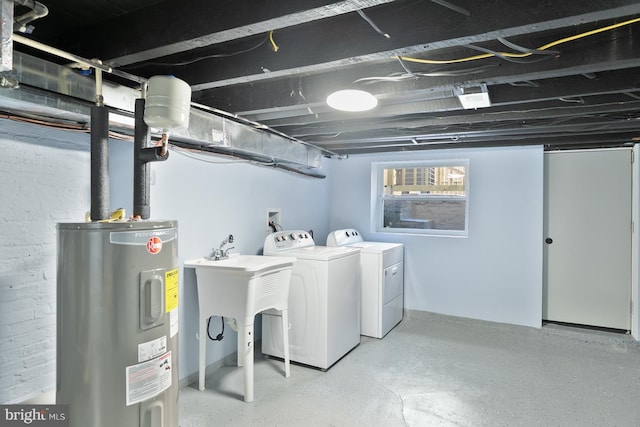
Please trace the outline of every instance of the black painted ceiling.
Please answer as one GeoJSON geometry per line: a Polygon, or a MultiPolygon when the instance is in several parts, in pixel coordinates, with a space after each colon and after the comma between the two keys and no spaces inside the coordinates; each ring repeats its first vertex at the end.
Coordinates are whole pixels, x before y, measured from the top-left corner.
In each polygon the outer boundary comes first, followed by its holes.
{"type": "Polygon", "coordinates": [[[553,0],[362,0],[342,1],[310,0],[267,1],[245,0],[117,0],[41,0],[49,9],[49,16],[33,22],[35,29],[29,37],[86,58],[98,58],[120,70],[144,77],[171,73],[192,85],[194,101],[258,121],[286,134],[342,154],[468,146],[543,144],[550,148],[618,146],[640,140],[640,2],[636,0],[595,0],[575,1],[553,0]],[[326,96],[337,88],[363,88],[379,98],[379,106],[366,113],[340,113],[326,106],[326,96]],[[454,91],[486,83],[493,106],[474,110],[463,110],[454,91]]]}

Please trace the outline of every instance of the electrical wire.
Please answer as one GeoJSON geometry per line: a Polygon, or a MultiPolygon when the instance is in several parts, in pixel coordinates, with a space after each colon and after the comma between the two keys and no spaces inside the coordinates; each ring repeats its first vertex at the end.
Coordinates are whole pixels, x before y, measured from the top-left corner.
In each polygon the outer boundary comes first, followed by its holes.
{"type": "Polygon", "coordinates": [[[214,341],[220,341],[225,337],[223,336],[225,327],[224,324],[224,317],[219,317],[221,318],[221,322],[222,328],[220,333],[214,338],[211,336],[210,331],[210,326],[211,318],[214,316],[210,316],[208,319],[207,324],[207,334],[209,338],[210,339],[214,341]]]}
{"type": "Polygon", "coordinates": [[[486,48],[470,44],[465,45],[465,47],[476,50],[481,51],[496,57],[500,58],[509,62],[516,63],[525,64],[537,62],[551,58],[549,56],[536,58],[537,59],[523,59],[526,57],[532,56],[532,53],[522,53],[526,56],[519,57],[511,55],[507,55],[506,53],[496,51],[486,48]]]}
{"type": "Polygon", "coordinates": [[[555,50],[542,50],[532,49],[526,48],[511,42],[502,37],[498,37],[497,40],[504,45],[510,48],[523,53],[530,53],[533,55],[548,55],[552,56],[561,54],[560,52],[555,50]]]}
{"type": "Polygon", "coordinates": [[[195,160],[216,164],[224,164],[245,163],[257,166],[270,167],[281,169],[285,171],[293,173],[307,177],[324,179],[326,176],[319,173],[315,173],[296,168],[280,162],[273,158],[269,159],[246,159],[235,161],[219,162],[207,160],[202,156],[226,156],[235,158],[239,157],[234,154],[223,153],[214,150],[215,146],[211,147],[213,150],[206,150],[204,145],[199,149],[182,147],[172,144],[174,150],[187,157],[189,157],[195,160]]]}
{"type": "Polygon", "coordinates": [[[383,31],[374,23],[372,19],[367,16],[361,9],[356,10],[356,11],[373,29],[378,33],[386,38],[390,38],[391,36],[387,33],[383,31]]]}
{"type": "Polygon", "coordinates": [[[369,84],[380,82],[398,82],[425,77],[453,77],[463,75],[478,74],[496,66],[494,65],[488,65],[452,71],[415,72],[409,71],[403,64],[403,68],[409,72],[403,73],[393,73],[387,76],[371,77],[366,77],[358,79],[353,82],[354,84],[358,83],[369,84]]]}
{"type": "Polygon", "coordinates": [[[414,75],[412,71],[410,70],[409,69],[404,62],[399,56],[397,59],[401,66],[408,75],[412,76],[414,75]]]}
{"type": "Polygon", "coordinates": [[[282,231],[283,229],[283,227],[279,224],[269,220],[268,225],[271,229],[273,232],[282,231]]]}
{"type": "Polygon", "coordinates": [[[585,104],[585,100],[581,97],[574,98],[568,97],[559,97],[558,100],[568,103],[574,103],[581,104],[585,104]]]}
{"type": "Polygon", "coordinates": [[[538,82],[527,80],[523,80],[525,81],[515,82],[509,82],[508,84],[515,87],[530,87],[537,88],[541,86],[538,82]]]}
{"type": "Polygon", "coordinates": [[[257,164],[271,166],[276,164],[275,162],[269,163],[265,163],[253,162],[249,160],[240,159],[223,161],[219,161],[210,159],[211,155],[233,157],[232,155],[228,155],[217,153],[213,153],[206,151],[189,148],[182,147],[171,144],[172,151],[189,158],[207,163],[214,164],[226,165],[231,164],[239,164],[243,163],[250,164],[257,164]]]}
{"type": "MultiPolygon", "coordinates": [[[[124,66],[123,68],[137,68],[149,66],[180,66],[189,65],[203,60],[215,58],[224,58],[231,57],[250,52],[257,49],[270,40],[272,40],[271,35],[272,31],[268,36],[264,37],[260,42],[255,45],[245,49],[233,52],[220,54],[213,54],[197,57],[193,59],[179,62],[146,62],[124,66]]],[[[273,49],[277,51],[277,45],[273,49]]]]}
{"type": "Polygon", "coordinates": [[[55,123],[49,122],[43,119],[29,117],[10,114],[2,114],[0,117],[4,119],[20,122],[39,125],[57,129],[69,131],[73,132],[88,133],[90,129],[80,124],[65,123],[59,122],[55,123]]]}
{"type": "Polygon", "coordinates": [[[467,16],[471,16],[470,12],[463,8],[443,0],[431,0],[432,2],[440,5],[454,11],[464,15],[467,16]]]}
{"type": "Polygon", "coordinates": [[[273,31],[272,29],[269,33],[269,40],[271,44],[274,51],[274,52],[278,52],[279,48],[279,47],[276,43],[273,37],[273,31]]]}
{"type": "MultiPolygon", "coordinates": [[[[438,65],[459,63],[494,57],[498,53],[503,57],[514,58],[523,58],[531,56],[531,52],[512,53],[512,52],[488,52],[483,54],[454,59],[443,60],[439,60],[416,58],[404,56],[396,56],[405,61],[427,64],[433,64],[438,65]]],[[[556,40],[541,46],[536,49],[538,51],[544,51],[556,46],[590,36],[625,26],[640,22],[640,18],[636,18],[599,28],[556,40]]]]}
{"type": "MultiPolygon", "coordinates": [[[[86,124],[78,122],[74,123],[65,122],[63,119],[41,118],[30,117],[24,113],[20,113],[23,115],[17,115],[5,113],[0,113],[0,119],[5,119],[20,122],[32,124],[65,131],[83,133],[90,133],[90,127],[86,124]]],[[[132,141],[133,137],[129,135],[113,131],[109,131],[109,137],[115,139],[127,141],[132,141]]]]}

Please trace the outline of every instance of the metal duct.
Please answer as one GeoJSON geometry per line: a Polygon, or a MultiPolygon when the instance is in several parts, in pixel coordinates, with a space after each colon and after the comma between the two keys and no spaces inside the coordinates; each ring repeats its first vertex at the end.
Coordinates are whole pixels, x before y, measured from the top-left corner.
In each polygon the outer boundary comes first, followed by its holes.
{"type": "Polygon", "coordinates": [[[14,12],[12,0],[0,0],[0,72],[12,69],[13,59],[13,44],[12,40],[13,26],[13,20],[14,12]]]}
{"type": "MultiPolygon", "coordinates": [[[[195,148],[208,146],[217,148],[209,151],[244,158],[286,169],[295,169],[303,172],[320,167],[321,156],[333,153],[273,131],[262,125],[213,109],[207,110],[191,107],[189,127],[171,133],[171,141],[195,148]]],[[[80,75],[70,68],[62,66],[19,52],[14,52],[14,69],[5,75],[19,82],[20,88],[9,89],[0,87],[0,110],[33,114],[83,123],[87,123],[95,96],[95,86],[92,78],[80,75]]],[[[104,104],[110,108],[111,129],[133,134],[134,126],[133,113],[135,109],[135,100],[141,96],[138,90],[104,81],[103,86],[104,104]]]]}

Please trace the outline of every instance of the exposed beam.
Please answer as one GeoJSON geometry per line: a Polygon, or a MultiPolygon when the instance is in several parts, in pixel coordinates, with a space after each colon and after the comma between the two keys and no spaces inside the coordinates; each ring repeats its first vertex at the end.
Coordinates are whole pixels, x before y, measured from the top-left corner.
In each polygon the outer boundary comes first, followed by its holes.
{"type": "MultiPolygon", "coordinates": [[[[610,3],[612,7],[604,10],[586,12],[590,7],[579,8],[578,2],[569,3],[577,7],[572,10],[561,10],[567,14],[558,19],[558,10],[541,9],[534,14],[530,11],[539,8],[539,3],[528,0],[526,5],[505,0],[501,6],[509,12],[509,22],[518,25],[500,28],[506,21],[492,9],[482,9],[470,20],[460,25],[459,18],[442,15],[441,21],[451,24],[438,33],[420,31],[416,28],[419,39],[411,32],[400,33],[388,43],[372,43],[371,38],[363,33],[352,33],[349,45],[344,45],[344,34],[334,29],[351,25],[346,19],[336,22],[334,28],[301,28],[289,37],[293,44],[290,55],[253,54],[246,64],[235,62],[233,67],[209,67],[203,71],[191,70],[181,76],[191,83],[193,91],[201,91],[218,87],[272,80],[303,74],[311,74],[338,70],[358,64],[393,62],[395,56],[410,56],[440,49],[495,40],[500,37],[507,38],[531,33],[533,27],[538,31],[548,31],[587,22],[596,22],[640,13],[640,2],[624,0],[610,3]],[[393,43],[396,48],[378,50],[382,46],[393,43]],[[486,32],[486,27],[498,27],[499,29],[486,32]],[[341,46],[338,51],[333,46],[341,46]],[[613,7],[614,3],[623,6],[613,7]]],[[[439,22],[432,18],[426,22],[439,22]]],[[[406,16],[405,24],[411,18],[406,16]]],[[[442,12],[435,10],[433,14],[442,12]]]]}
{"type": "MultiPolygon", "coordinates": [[[[476,85],[483,82],[491,86],[503,84],[571,76],[576,75],[586,81],[585,74],[600,76],[601,72],[640,68],[640,45],[634,42],[640,34],[640,23],[619,33],[601,34],[592,39],[577,40],[563,47],[559,57],[531,64],[514,64],[495,58],[480,61],[475,67],[484,66],[490,67],[480,73],[449,77],[424,77],[396,83],[383,82],[360,86],[379,96],[381,108],[371,114],[386,113],[381,109],[389,108],[389,113],[398,114],[406,113],[411,107],[397,107],[398,111],[393,110],[394,106],[400,103],[421,101],[450,96],[455,85],[476,85]]],[[[331,113],[323,101],[332,90],[350,85],[354,81],[361,77],[384,76],[393,71],[403,71],[397,62],[393,68],[378,68],[370,65],[355,67],[347,72],[337,73],[331,72],[299,77],[291,81],[285,80],[254,82],[250,85],[213,89],[194,95],[199,101],[260,120],[269,120],[298,116],[308,121],[310,110],[315,114],[331,113]]],[[[455,71],[461,68],[452,66],[438,67],[438,71],[455,71]]],[[[429,71],[434,69],[413,67],[414,71],[429,71]]]]}
{"type": "Polygon", "coordinates": [[[508,123],[499,128],[489,129],[466,129],[458,131],[454,129],[449,129],[430,132],[415,132],[409,135],[405,134],[393,136],[389,135],[370,137],[343,139],[339,136],[330,141],[317,141],[316,145],[336,151],[338,147],[349,145],[357,146],[363,144],[388,144],[392,142],[416,140],[418,144],[433,141],[447,140],[456,141],[468,141],[480,139],[525,139],[530,138],[542,141],[551,136],[566,135],[581,135],[614,133],[623,131],[628,132],[634,132],[640,137],[640,118],[635,118],[631,120],[613,121],[606,117],[593,117],[588,119],[575,121],[563,120],[555,124],[549,120],[545,120],[529,123],[525,126],[517,123],[508,123]]]}
{"type": "MultiPolygon", "coordinates": [[[[554,108],[544,108],[544,110],[555,110],[557,115],[564,109],[562,99],[571,99],[584,98],[602,95],[636,93],[640,96],[640,68],[625,70],[618,70],[600,74],[592,80],[581,75],[571,77],[541,80],[537,81],[538,87],[524,86],[515,87],[507,84],[492,86],[489,90],[492,108],[472,111],[460,111],[460,104],[450,91],[424,93],[424,98],[416,100],[408,104],[402,103],[381,106],[376,110],[376,121],[356,118],[340,125],[343,131],[370,130],[388,127],[392,123],[405,127],[419,126],[421,122],[428,126],[430,121],[436,121],[441,124],[454,124],[447,119],[449,115],[457,117],[459,121],[478,121],[491,120],[491,117],[504,116],[506,112],[517,111],[522,115],[536,111],[540,108],[535,104],[556,100],[554,108]]],[[[305,110],[295,111],[276,109],[272,111],[265,110],[256,114],[242,113],[246,117],[277,127],[283,131],[298,133],[307,125],[312,131],[324,122],[344,120],[344,114],[333,112],[329,114],[319,114],[322,109],[313,107],[318,114],[311,114],[305,110]]],[[[629,108],[638,108],[637,104],[619,101],[606,106],[606,111],[629,111],[629,108]]],[[[622,101],[633,101],[631,97],[623,96],[622,101]]],[[[575,107],[573,112],[568,110],[567,114],[576,114],[575,107]]],[[[582,107],[589,107],[589,101],[582,107]]]]}
{"type": "MultiPolygon", "coordinates": [[[[628,102],[614,102],[607,104],[572,106],[546,106],[538,108],[518,109],[509,108],[493,109],[489,112],[483,113],[476,112],[468,114],[459,113],[450,115],[445,115],[399,118],[390,122],[363,122],[345,123],[340,128],[340,137],[344,140],[352,137],[357,139],[359,134],[377,131],[381,134],[388,133],[387,129],[392,128],[397,129],[397,133],[403,133],[408,137],[431,130],[435,132],[446,127],[465,126],[469,127],[479,124],[487,126],[501,126],[505,123],[517,121],[522,126],[527,126],[535,121],[551,119],[561,120],[579,117],[602,116],[610,114],[637,116],[640,111],[640,102],[636,101],[628,102]]],[[[323,136],[334,134],[335,125],[327,124],[322,127],[275,127],[287,134],[303,140],[321,142],[326,140],[323,136]]]]}
{"type": "Polygon", "coordinates": [[[441,149],[474,148],[505,146],[543,145],[546,150],[598,148],[627,146],[638,140],[638,134],[633,132],[599,134],[547,136],[544,140],[538,139],[518,139],[512,138],[498,139],[479,139],[471,141],[457,141],[445,140],[416,145],[410,141],[406,141],[376,145],[351,145],[333,149],[341,155],[347,155],[367,153],[381,153],[393,151],[417,151],[441,149]]]}
{"type": "Polygon", "coordinates": [[[152,32],[161,39],[154,42],[146,37],[143,42],[132,41],[131,53],[108,58],[106,62],[115,66],[123,66],[164,56],[171,55],[260,34],[356,11],[391,2],[396,0],[348,0],[337,2],[322,0],[297,0],[293,2],[250,2],[222,1],[208,2],[183,0],[178,2],[169,1],[162,5],[144,10],[145,22],[153,22],[154,17],[162,17],[164,21],[168,15],[173,19],[186,15],[193,23],[189,26],[181,25],[177,28],[192,28],[187,34],[181,35],[175,33],[171,35],[172,39],[168,39],[159,31],[152,32]],[[238,3],[251,3],[243,5],[238,3]]]}
{"type": "Polygon", "coordinates": [[[341,143],[324,144],[323,147],[342,155],[396,151],[408,151],[449,148],[465,148],[528,145],[542,145],[556,149],[616,146],[629,145],[640,140],[640,132],[632,130],[628,131],[612,130],[605,132],[576,132],[571,134],[559,133],[549,133],[543,136],[535,137],[524,135],[509,135],[493,136],[487,134],[461,138],[433,138],[427,141],[420,141],[416,144],[409,139],[404,139],[373,141],[353,141],[347,144],[341,143]]]}

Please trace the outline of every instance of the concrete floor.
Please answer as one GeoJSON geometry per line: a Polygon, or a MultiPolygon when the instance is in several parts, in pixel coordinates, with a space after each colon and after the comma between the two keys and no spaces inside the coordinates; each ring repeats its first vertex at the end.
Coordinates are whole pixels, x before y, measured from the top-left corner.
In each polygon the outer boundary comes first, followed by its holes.
{"type": "Polygon", "coordinates": [[[199,392],[195,383],[180,391],[180,427],[238,426],[349,426],[493,426],[640,426],[640,344],[628,336],[547,326],[540,330],[409,311],[403,321],[382,340],[363,337],[360,345],[326,372],[292,364],[290,378],[284,379],[282,361],[264,357],[256,350],[255,381],[255,401],[245,404],[242,399],[242,370],[229,364],[214,371],[206,380],[206,391],[199,392]]]}

